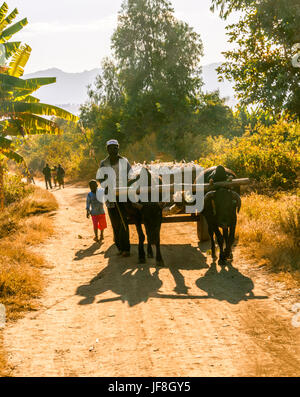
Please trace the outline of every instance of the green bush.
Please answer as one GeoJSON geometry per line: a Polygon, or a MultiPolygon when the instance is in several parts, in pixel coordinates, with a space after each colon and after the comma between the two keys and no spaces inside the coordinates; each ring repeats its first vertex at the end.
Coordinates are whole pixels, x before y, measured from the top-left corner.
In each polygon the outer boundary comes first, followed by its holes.
{"type": "Polygon", "coordinates": [[[199,160],[199,164],[205,167],[222,164],[235,171],[239,177],[250,177],[260,182],[267,187],[274,188],[290,188],[295,185],[299,168],[299,164],[300,156],[299,152],[300,136],[300,122],[290,123],[282,119],[275,124],[271,126],[256,125],[254,134],[250,129],[241,137],[236,137],[231,140],[221,137],[210,137],[206,139],[206,149],[199,160]]]}
{"type": "Polygon", "coordinates": [[[22,176],[13,174],[5,173],[4,178],[4,189],[5,205],[8,205],[16,201],[19,201],[31,192],[30,187],[29,187],[23,182],[22,181],[22,176]]]}
{"type": "Polygon", "coordinates": [[[66,178],[75,178],[79,176],[81,169],[81,164],[86,158],[91,159],[88,146],[82,133],[71,123],[59,120],[58,123],[64,133],[60,135],[37,135],[29,137],[24,143],[21,149],[21,153],[26,160],[28,167],[34,171],[34,172],[41,173],[46,163],[52,168],[60,163],[66,172],[66,178]]]}

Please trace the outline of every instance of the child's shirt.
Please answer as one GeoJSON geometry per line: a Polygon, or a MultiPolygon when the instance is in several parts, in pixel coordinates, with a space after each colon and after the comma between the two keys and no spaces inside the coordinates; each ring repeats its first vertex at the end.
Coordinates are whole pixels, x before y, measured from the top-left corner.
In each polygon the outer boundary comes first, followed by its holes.
{"type": "Polygon", "coordinates": [[[86,205],[86,209],[89,210],[91,215],[96,215],[105,214],[103,203],[103,202],[98,201],[96,194],[92,192],[89,192],[87,196],[86,205]]]}

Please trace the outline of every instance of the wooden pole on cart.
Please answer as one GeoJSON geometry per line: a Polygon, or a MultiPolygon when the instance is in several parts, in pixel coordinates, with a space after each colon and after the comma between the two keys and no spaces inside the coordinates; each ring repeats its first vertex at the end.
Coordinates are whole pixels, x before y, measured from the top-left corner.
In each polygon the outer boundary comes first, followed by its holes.
{"type": "MultiPolygon", "coordinates": [[[[192,190],[193,193],[195,193],[197,189],[204,188],[204,192],[210,191],[217,187],[226,187],[230,188],[243,185],[247,185],[251,182],[249,178],[243,178],[239,179],[233,179],[232,181],[218,182],[211,184],[208,183],[204,184],[184,184],[178,185],[178,191],[180,191],[180,187],[182,192],[186,190],[192,190]]],[[[161,193],[163,192],[163,189],[168,189],[171,195],[174,194],[176,184],[171,184],[169,185],[143,186],[139,189],[138,189],[137,193],[151,193],[151,190],[156,189],[161,193]]],[[[122,188],[120,189],[116,189],[116,195],[118,196],[122,194],[128,194],[128,188],[122,188]]]]}

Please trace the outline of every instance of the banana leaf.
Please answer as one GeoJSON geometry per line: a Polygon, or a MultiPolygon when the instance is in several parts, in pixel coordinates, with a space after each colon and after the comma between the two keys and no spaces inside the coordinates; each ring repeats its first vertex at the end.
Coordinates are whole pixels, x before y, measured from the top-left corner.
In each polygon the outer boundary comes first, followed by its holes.
{"type": "Polygon", "coordinates": [[[30,84],[36,84],[38,87],[39,88],[42,86],[52,84],[56,82],[56,77],[41,77],[39,78],[34,78],[26,79],[22,80],[30,84]]]}
{"type": "Polygon", "coordinates": [[[69,121],[77,122],[79,119],[78,117],[65,110],[55,106],[42,103],[37,103],[15,102],[9,102],[5,101],[1,103],[0,113],[0,117],[8,114],[32,113],[33,114],[49,116],[54,116],[62,118],[69,121]]]}
{"type": "Polygon", "coordinates": [[[0,22],[2,22],[5,17],[7,13],[9,8],[7,4],[4,2],[0,8],[0,22]]]}
{"type": "Polygon", "coordinates": [[[21,102],[35,103],[39,103],[40,101],[41,100],[31,95],[26,95],[28,96],[23,97],[23,99],[18,98],[18,100],[23,101],[21,102]]]}
{"type": "Polygon", "coordinates": [[[2,136],[0,136],[0,148],[3,149],[7,149],[11,146],[12,142],[11,140],[6,138],[2,136]]]}
{"type": "Polygon", "coordinates": [[[5,132],[11,136],[20,136],[24,137],[30,135],[30,136],[37,135],[59,135],[55,133],[45,129],[41,129],[35,130],[31,132],[27,132],[25,129],[23,133],[22,134],[21,130],[18,130],[17,127],[13,127],[5,132]]]}
{"type": "Polygon", "coordinates": [[[20,21],[16,23],[8,28],[4,30],[0,36],[0,43],[4,43],[4,42],[9,40],[12,36],[14,34],[21,30],[24,26],[26,26],[28,22],[26,17],[20,21]]]}
{"type": "Polygon", "coordinates": [[[56,82],[56,78],[55,77],[51,78],[51,77],[40,78],[28,79],[23,79],[13,76],[11,76],[7,74],[0,73],[0,89],[3,85],[5,88],[10,87],[10,89],[16,90],[20,89],[28,91],[28,94],[33,92],[35,91],[42,86],[54,83],[56,82]]]}
{"type": "Polygon", "coordinates": [[[34,82],[29,81],[5,74],[1,73],[0,76],[0,88],[8,89],[13,90],[11,91],[20,89],[32,92],[33,91],[38,89],[39,85],[34,82]]]}
{"type": "Polygon", "coordinates": [[[15,152],[11,150],[5,150],[7,149],[2,150],[1,146],[0,149],[0,153],[4,154],[6,157],[10,159],[16,161],[14,162],[20,163],[25,162],[24,158],[22,156],[15,152]]]}
{"type": "Polygon", "coordinates": [[[1,134],[14,136],[21,135],[49,134],[57,135],[58,134],[62,134],[63,130],[59,128],[57,124],[52,121],[39,116],[28,114],[20,114],[17,119],[7,119],[5,129],[1,134]]]}
{"type": "Polygon", "coordinates": [[[7,59],[11,57],[17,50],[20,47],[21,43],[22,42],[8,42],[3,44],[5,48],[6,53],[6,57],[7,59]]]}
{"type": "Polygon", "coordinates": [[[18,10],[15,8],[7,17],[0,22],[0,33],[7,26],[15,19],[18,14],[18,10]]]}
{"type": "Polygon", "coordinates": [[[24,68],[30,56],[31,52],[31,48],[27,45],[25,45],[18,49],[13,56],[10,63],[9,62],[9,67],[8,74],[12,76],[18,77],[22,76],[24,72],[24,68]]]}

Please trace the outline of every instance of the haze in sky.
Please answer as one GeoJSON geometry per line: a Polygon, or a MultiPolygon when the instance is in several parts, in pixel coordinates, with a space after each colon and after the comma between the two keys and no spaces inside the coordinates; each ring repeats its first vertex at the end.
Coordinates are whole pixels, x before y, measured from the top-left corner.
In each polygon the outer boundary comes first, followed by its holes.
{"type": "MultiPolygon", "coordinates": [[[[26,68],[26,73],[56,67],[67,72],[78,72],[100,67],[102,58],[111,54],[110,39],[117,25],[117,17],[123,0],[53,0],[49,1],[33,0],[6,0],[10,10],[17,8],[19,12],[18,20],[22,18],[27,17],[29,23],[23,30],[14,36],[14,40],[19,40],[32,46],[32,53],[26,68]]],[[[225,26],[237,19],[237,14],[225,22],[219,18],[218,14],[210,11],[211,0],[172,0],[171,2],[175,10],[176,17],[186,22],[200,34],[204,45],[204,56],[202,60],[202,65],[225,60],[221,52],[230,48],[226,36],[225,26]]]]}

